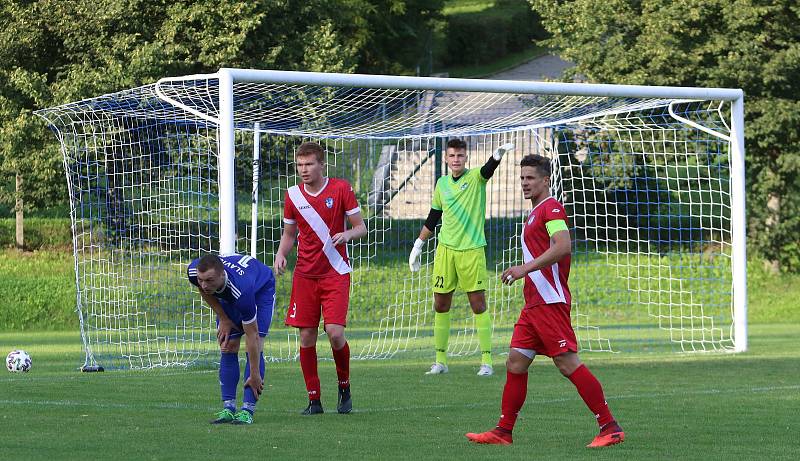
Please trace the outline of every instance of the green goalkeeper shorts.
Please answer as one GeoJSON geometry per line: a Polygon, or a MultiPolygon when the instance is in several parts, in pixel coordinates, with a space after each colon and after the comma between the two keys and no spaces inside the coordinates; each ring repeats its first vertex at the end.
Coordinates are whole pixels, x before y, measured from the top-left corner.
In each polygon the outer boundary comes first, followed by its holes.
{"type": "Polygon", "coordinates": [[[441,244],[437,246],[435,255],[432,280],[434,293],[452,293],[458,286],[466,293],[487,290],[487,276],[485,252],[483,247],[466,250],[453,250],[441,244]]]}

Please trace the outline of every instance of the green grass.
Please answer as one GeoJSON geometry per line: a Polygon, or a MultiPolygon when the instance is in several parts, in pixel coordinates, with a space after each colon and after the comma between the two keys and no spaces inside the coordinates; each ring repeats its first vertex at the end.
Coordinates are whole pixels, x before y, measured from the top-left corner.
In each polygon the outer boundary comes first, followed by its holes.
{"type": "Polygon", "coordinates": [[[445,16],[454,14],[471,13],[480,12],[491,8],[494,6],[495,2],[491,0],[447,0],[443,9],[442,12],[445,16]]]}
{"type": "Polygon", "coordinates": [[[450,375],[431,377],[422,375],[429,362],[398,358],[388,361],[353,361],[352,369],[355,409],[352,415],[333,414],[335,369],[330,361],[320,363],[326,414],[310,418],[298,415],[306,402],[298,363],[268,364],[267,385],[253,426],[211,426],[207,422],[219,405],[215,370],[162,370],[81,374],[74,370],[82,357],[77,332],[0,333],[1,349],[24,348],[32,354],[35,368],[28,374],[0,374],[4,429],[0,434],[3,459],[49,460],[86,459],[219,459],[224,456],[254,456],[273,459],[339,458],[350,459],[531,459],[601,459],[664,460],[799,459],[800,453],[796,440],[800,402],[800,349],[796,348],[800,325],[753,325],[750,351],[744,354],[654,355],[583,354],[583,359],[603,383],[610,406],[627,432],[625,444],[593,452],[583,447],[597,432],[593,419],[569,382],[561,377],[547,359],[537,359],[531,370],[528,398],[515,431],[515,444],[510,447],[474,446],[465,441],[464,432],[486,430],[496,423],[504,378],[501,356],[495,359],[496,376],[486,379],[475,377],[475,358],[452,360],[450,375]]]}

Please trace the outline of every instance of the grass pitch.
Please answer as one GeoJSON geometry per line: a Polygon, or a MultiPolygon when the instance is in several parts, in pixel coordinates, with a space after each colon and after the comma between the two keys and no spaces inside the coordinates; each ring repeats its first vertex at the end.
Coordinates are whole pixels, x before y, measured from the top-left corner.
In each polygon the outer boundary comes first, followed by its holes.
{"type": "Polygon", "coordinates": [[[330,458],[351,459],[629,459],[720,459],[800,459],[796,436],[800,427],[800,350],[797,339],[800,325],[751,325],[750,351],[743,354],[584,354],[582,358],[603,383],[610,406],[626,431],[626,443],[597,451],[584,448],[597,431],[594,420],[567,379],[562,378],[548,359],[538,357],[531,369],[528,398],[515,430],[515,444],[509,447],[477,446],[466,442],[464,432],[488,430],[496,423],[505,375],[502,356],[495,356],[495,377],[476,377],[477,357],[452,360],[448,375],[424,376],[430,362],[400,357],[386,361],[355,361],[351,364],[355,410],[351,415],[335,414],[335,372],[332,361],[322,361],[320,368],[326,414],[307,418],[298,415],[307,403],[298,363],[267,364],[267,385],[252,426],[211,426],[208,421],[220,405],[216,371],[210,369],[131,371],[82,374],[75,370],[82,360],[79,336],[75,332],[0,333],[2,351],[20,347],[31,353],[35,365],[29,374],[0,374],[0,399],[3,429],[0,433],[0,457],[11,460],[122,459],[142,460],[243,458],[296,459],[330,458]]]}

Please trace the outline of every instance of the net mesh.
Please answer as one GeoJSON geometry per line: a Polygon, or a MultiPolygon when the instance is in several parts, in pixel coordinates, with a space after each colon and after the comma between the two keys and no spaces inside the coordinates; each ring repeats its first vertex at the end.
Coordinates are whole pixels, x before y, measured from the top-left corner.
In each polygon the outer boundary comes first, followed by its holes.
{"type": "MultiPolygon", "coordinates": [[[[572,318],[582,351],[696,351],[732,349],[730,177],[728,102],[331,87],[278,84],[234,83],[237,249],[271,264],[281,236],[284,191],[300,181],[294,172],[293,152],[303,140],[319,141],[328,152],[327,175],[347,179],[356,191],[369,232],[365,238],[347,244],[353,267],[348,337],[355,358],[389,358],[399,353],[433,357],[431,277],[435,238],[426,244],[420,273],[408,271],[407,256],[429,209],[436,178],[448,173],[442,150],[448,139],[458,137],[468,142],[469,168],[479,168],[497,146],[509,142],[516,144],[487,185],[486,255],[490,278],[486,299],[494,322],[494,350],[504,352],[523,301],[521,284],[505,288],[496,278],[507,266],[522,263],[519,236],[529,206],[519,189],[520,157],[533,153],[550,157],[553,166],[552,193],[567,209],[574,246],[570,285],[573,295],[572,318]],[[670,115],[670,110],[704,129],[689,125],[670,115]]],[[[217,360],[213,314],[185,279],[185,268],[192,259],[218,250],[218,81],[210,77],[154,84],[40,111],[60,140],[71,200],[78,308],[88,363],[113,368],[141,368],[203,364],[217,360]]],[[[291,274],[278,279],[276,309],[264,353],[272,360],[296,359],[299,341],[294,330],[283,326],[291,285],[291,274]]],[[[453,298],[450,355],[477,355],[478,343],[466,295],[457,291],[453,298]]]]}

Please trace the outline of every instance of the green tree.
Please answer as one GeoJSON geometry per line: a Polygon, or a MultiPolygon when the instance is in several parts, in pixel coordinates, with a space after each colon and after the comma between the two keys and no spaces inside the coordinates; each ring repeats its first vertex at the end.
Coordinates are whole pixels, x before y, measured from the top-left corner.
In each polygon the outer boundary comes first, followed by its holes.
{"type": "Polygon", "coordinates": [[[771,262],[774,268],[795,271],[800,270],[800,194],[800,88],[800,4],[793,0],[578,0],[572,1],[528,0],[543,19],[543,24],[552,37],[544,43],[559,50],[561,56],[575,63],[574,73],[585,76],[589,81],[609,83],[743,88],[745,94],[745,120],[748,221],[749,241],[758,254],[771,262]]]}
{"type": "MultiPolygon", "coordinates": [[[[236,67],[336,72],[371,71],[407,71],[415,63],[395,65],[392,54],[413,56],[424,43],[423,29],[436,12],[420,0],[277,0],[249,2],[226,0],[44,0],[33,1],[13,0],[0,3],[0,130],[0,206],[11,207],[22,197],[26,211],[65,205],[67,197],[57,142],[32,113],[38,109],[150,83],[164,76],[214,72],[221,67],[236,67]],[[18,174],[24,179],[21,195],[15,191],[18,174]],[[397,40],[385,40],[384,27],[395,26],[389,35],[397,40]]],[[[442,0],[431,2],[440,8],[442,0]]]]}

